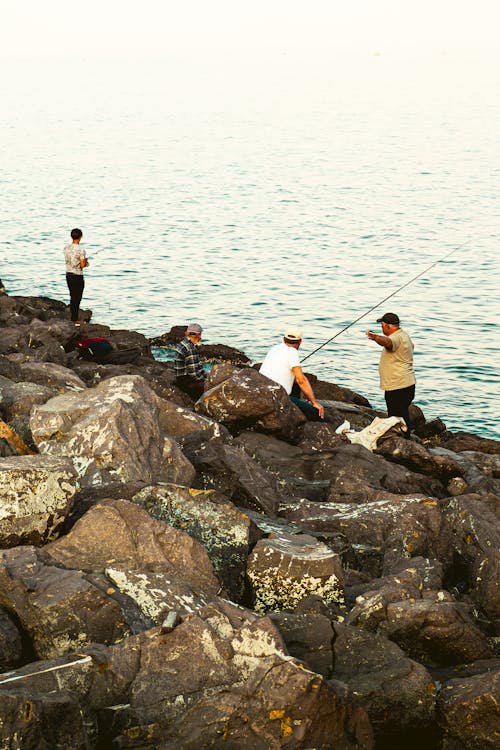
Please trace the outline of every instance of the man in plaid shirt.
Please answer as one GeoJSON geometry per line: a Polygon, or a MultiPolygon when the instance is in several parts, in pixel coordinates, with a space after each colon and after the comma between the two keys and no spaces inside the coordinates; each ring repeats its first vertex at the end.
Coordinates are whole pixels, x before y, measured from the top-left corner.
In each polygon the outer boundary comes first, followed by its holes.
{"type": "Polygon", "coordinates": [[[204,390],[204,383],[206,376],[200,361],[197,349],[197,344],[201,341],[202,335],[202,329],[199,324],[195,323],[189,325],[186,331],[185,338],[180,341],[175,350],[175,358],[174,363],[176,379],[176,385],[187,394],[196,400],[201,396],[204,390]]]}

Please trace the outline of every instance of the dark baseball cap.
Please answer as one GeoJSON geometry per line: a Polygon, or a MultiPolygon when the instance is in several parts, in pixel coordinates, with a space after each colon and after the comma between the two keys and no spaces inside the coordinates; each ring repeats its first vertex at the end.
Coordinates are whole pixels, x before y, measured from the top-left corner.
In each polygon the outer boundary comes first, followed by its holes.
{"type": "Polygon", "coordinates": [[[397,314],[390,312],[386,312],[381,318],[377,319],[377,324],[382,322],[391,325],[400,325],[400,320],[397,314]]]}

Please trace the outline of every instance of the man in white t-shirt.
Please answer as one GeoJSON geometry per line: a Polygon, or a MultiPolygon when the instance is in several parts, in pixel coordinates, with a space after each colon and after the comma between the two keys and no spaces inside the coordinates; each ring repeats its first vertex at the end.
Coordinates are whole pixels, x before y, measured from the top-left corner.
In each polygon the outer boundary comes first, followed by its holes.
{"type": "Polygon", "coordinates": [[[308,379],[302,371],[298,351],[302,341],[302,332],[296,328],[289,328],[284,335],[283,342],[272,347],[266,356],[260,368],[259,372],[283,387],[292,400],[310,420],[317,421],[324,419],[324,408],[316,399],[308,379]],[[295,382],[307,401],[290,395],[295,382]]]}

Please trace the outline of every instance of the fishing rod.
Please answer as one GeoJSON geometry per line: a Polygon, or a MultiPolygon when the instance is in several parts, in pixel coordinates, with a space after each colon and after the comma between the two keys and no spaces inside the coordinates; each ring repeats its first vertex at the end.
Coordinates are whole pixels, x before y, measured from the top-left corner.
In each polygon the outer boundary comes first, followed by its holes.
{"type": "Polygon", "coordinates": [[[470,241],[467,240],[444,256],[435,261],[421,272],[375,305],[373,306],[326,341],[315,349],[305,357],[301,359],[301,363],[304,362],[340,335],[387,301],[422,276],[436,265],[449,257],[460,249],[470,241]]]}

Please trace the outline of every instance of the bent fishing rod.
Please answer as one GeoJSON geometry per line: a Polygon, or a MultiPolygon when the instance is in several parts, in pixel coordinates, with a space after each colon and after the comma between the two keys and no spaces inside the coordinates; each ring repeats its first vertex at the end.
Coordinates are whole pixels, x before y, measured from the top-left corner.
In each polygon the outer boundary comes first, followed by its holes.
{"type": "Polygon", "coordinates": [[[439,263],[445,260],[460,249],[470,241],[467,240],[444,256],[435,261],[417,275],[366,311],[353,321],[347,325],[326,341],[315,349],[301,360],[302,364],[304,362],[347,330],[398,293],[421,277],[439,263]]]}

